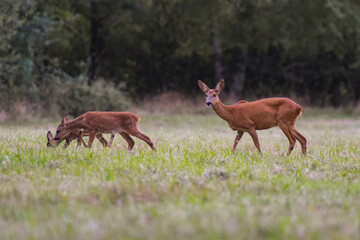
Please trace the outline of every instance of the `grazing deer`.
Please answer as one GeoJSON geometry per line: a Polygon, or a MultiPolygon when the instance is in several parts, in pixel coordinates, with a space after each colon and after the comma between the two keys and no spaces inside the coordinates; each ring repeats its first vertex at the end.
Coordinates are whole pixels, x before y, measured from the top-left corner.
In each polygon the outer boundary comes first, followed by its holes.
{"type": "MultiPolygon", "coordinates": [[[[68,134],[65,138],[57,140],[54,139],[52,133],[49,131],[48,130],[47,137],[47,141],[48,139],[47,146],[50,147],[57,147],[61,142],[65,140],[66,141],[64,147],[65,148],[67,148],[71,142],[72,141],[76,139],[77,141],[77,147],[81,146],[82,143],[86,148],[87,146],[87,145],[81,138],[77,137],[79,136],[81,132],[83,136],[89,136],[89,133],[83,132],[84,131],[79,131],[68,134]]],[[[108,142],[105,139],[101,134],[100,134],[96,136],[105,148],[106,147],[108,146],[108,142]]],[[[62,120],[62,123],[64,123],[68,122],[69,116],[67,113],[62,120]]],[[[113,141],[114,135],[112,134],[111,136],[110,143],[113,141]]],[[[110,146],[109,147],[112,145],[110,144],[110,146]]]]}
{"type": "MultiPolygon", "coordinates": [[[[53,137],[51,131],[48,131],[47,136],[47,141],[48,139],[47,146],[48,147],[57,147],[61,142],[65,140],[66,141],[64,147],[65,148],[67,148],[71,142],[72,141],[76,139],[77,139],[77,147],[79,147],[82,143],[86,148],[87,146],[88,145],[84,142],[80,142],[82,141],[78,138],[78,134],[72,133],[70,134],[65,138],[61,140],[56,141],[53,137]]],[[[108,142],[105,139],[101,134],[100,134],[96,136],[105,148],[106,147],[108,146],[108,142]]],[[[110,140],[111,142],[114,136],[114,135],[111,135],[111,138],[110,140]]],[[[87,136],[86,135],[84,132],[83,135],[87,136]]]]}
{"type": "MultiPolygon", "coordinates": [[[[97,112],[88,112],[70,121],[68,121],[64,118],[61,123],[58,127],[56,132],[55,139],[57,141],[64,138],[70,134],[74,133],[78,133],[77,137],[83,142],[82,136],[86,133],[89,137],[88,147],[91,147],[95,137],[103,133],[107,133],[114,134],[118,133],[127,141],[129,150],[133,150],[132,149],[135,143],[133,139],[129,136],[131,135],[137,137],[145,142],[154,150],[156,150],[150,138],[144,134],[139,131],[138,127],[138,123],[140,119],[136,114],[128,112],[97,112]]],[[[112,143],[112,138],[109,143],[110,147],[112,143]]]]}
{"type": "Polygon", "coordinates": [[[295,125],[297,118],[302,114],[302,106],[287,98],[271,98],[263,99],[251,102],[242,101],[228,106],[223,104],[219,98],[219,94],[226,84],[223,79],[216,85],[215,89],[210,89],[206,84],[199,80],[198,84],[200,88],[206,95],[206,105],[210,107],[211,106],[218,116],[228,122],[229,127],[237,132],[232,151],[234,151],[244,132],[246,132],[250,134],[257,149],[261,152],[258,137],[256,130],[268,129],[277,126],[279,126],[289,140],[288,156],[293,149],[296,139],[300,142],[302,149],[302,153],[306,155],[306,149],[307,139],[296,130],[295,125]]]}

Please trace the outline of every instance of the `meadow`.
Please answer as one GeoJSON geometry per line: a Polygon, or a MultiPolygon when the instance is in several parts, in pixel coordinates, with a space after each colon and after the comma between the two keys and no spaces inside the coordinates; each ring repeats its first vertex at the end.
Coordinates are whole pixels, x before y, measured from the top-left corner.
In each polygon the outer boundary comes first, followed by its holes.
{"type": "Polygon", "coordinates": [[[308,140],[308,153],[303,157],[298,141],[291,156],[286,156],[288,140],[278,127],[258,132],[263,154],[258,154],[249,135],[245,133],[235,152],[230,152],[236,134],[211,109],[209,115],[141,115],[140,129],[151,138],[158,150],[154,152],[144,142],[134,138],[136,143],[132,152],[127,151],[126,142],[117,134],[112,148],[104,149],[96,139],[93,149],[77,148],[74,141],[68,149],[58,148],[52,149],[46,148],[46,131],[55,131],[58,121],[14,124],[8,123],[0,125],[0,239],[201,239],[360,239],[360,118],[356,115],[328,114],[315,111],[306,112],[298,119],[297,128],[308,140]]]}

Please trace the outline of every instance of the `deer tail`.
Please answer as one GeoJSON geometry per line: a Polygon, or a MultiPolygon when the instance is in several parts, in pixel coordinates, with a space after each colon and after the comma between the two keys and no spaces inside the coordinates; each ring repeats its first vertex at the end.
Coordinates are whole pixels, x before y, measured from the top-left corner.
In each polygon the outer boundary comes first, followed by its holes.
{"type": "Polygon", "coordinates": [[[301,106],[299,104],[297,107],[298,112],[298,116],[299,118],[302,114],[303,110],[301,106]]]}

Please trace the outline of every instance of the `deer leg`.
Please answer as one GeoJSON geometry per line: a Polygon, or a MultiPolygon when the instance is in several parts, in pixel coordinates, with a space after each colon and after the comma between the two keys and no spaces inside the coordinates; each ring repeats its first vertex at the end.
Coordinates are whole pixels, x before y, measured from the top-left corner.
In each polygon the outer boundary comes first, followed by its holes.
{"type": "MultiPolygon", "coordinates": [[[[78,136],[77,140],[77,144],[76,148],[80,147],[82,144],[82,142],[78,136]]],[[[84,146],[86,147],[85,144],[84,146]]]]}
{"type": "Polygon", "coordinates": [[[111,134],[110,140],[108,145],[109,149],[112,145],[115,134],[111,134]]]}
{"type": "Polygon", "coordinates": [[[279,125],[280,129],[281,129],[288,139],[289,143],[289,146],[287,155],[291,155],[290,154],[292,151],[296,142],[296,140],[287,124],[283,123],[279,123],[279,125]]]}
{"type": "Polygon", "coordinates": [[[255,128],[252,128],[248,130],[248,132],[252,138],[255,145],[259,152],[261,153],[260,144],[258,138],[258,136],[256,132],[255,128]]]}
{"type": "MultiPolygon", "coordinates": [[[[86,147],[91,148],[96,135],[96,132],[95,131],[91,131],[89,137],[88,146],[86,147]]],[[[83,142],[82,138],[81,139],[83,142]]]]}
{"type": "Polygon", "coordinates": [[[69,146],[70,142],[67,138],[65,141],[64,149],[65,149],[69,146]]]}
{"type": "Polygon", "coordinates": [[[233,147],[232,150],[234,152],[236,148],[236,147],[240,140],[243,135],[244,132],[241,132],[239,130],[234,141],[233,147]]]}
{"type": "Polygon", "coordinates": [[[97,136],[96,134],[96,138],[102,143],[103,147],[107,147],[108,145],[108,143],[105,139],[102,134],[98,134],[97,136]]]}
{"type": "Polygon", "coordinates": [[[307,142],[306,138],[297,131],[294,125],[292,127],[291,125],[291,130],[294,136],[300,143],[302,147],[302,152],[305,156],[306,152],[306,148],[307,142]]]}
{"type": "Polygon", "coordinates": [[[81,146],[82,145],[86,148],[88,147],[86,143],[85,142],[82,137],[83,131],[83,129],[80,129],[77,133],[76,135],[72,135],[72,138],[70,140],[78,139],[77,140],[77,148],[81,146]]]}
{"type": "Polygon", "coordinates": [[[133,136],[137,137],[142,140],[146,142],[153,150],[156,150],[154,146],[154,145],[149,137],[142,133],[137,129],[135,130],[131,130],[127,132],[129,134],[133,136]]]}
{"type": "Polygon", "coordinates": [[[77,147],[81,146],[82,144],[86,149],[88,146],[85,142],[82,137],[82,136],[81,132],[77,137],[77,145],[78,143],[77,147]]]}
{"type": "Polygon", "coordinates": [[[125,139],[128,144],[128,149],[130,152],[133,148],[133,147],[135,144],[134,140],[127,134],[128,133],[123,132],[118,133],[125,139]]]}

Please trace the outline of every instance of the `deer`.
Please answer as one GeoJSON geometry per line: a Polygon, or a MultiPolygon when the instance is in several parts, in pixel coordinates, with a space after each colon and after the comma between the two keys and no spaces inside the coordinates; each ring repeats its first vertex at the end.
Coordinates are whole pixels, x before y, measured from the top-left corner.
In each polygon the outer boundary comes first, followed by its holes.
{"type": "MultiPolygon", "coordinates": [[[[57,141],[54,139],[52,134],[51,131],[48,131],[47,134],[47,147],[57,147],[61,142],[65,140],[66,141],[64,147],[65,148],[66,148],[70,145],[71,141],[75,140],[76,138],[77,142],[77,147],[81,146],[82,143],[86,148],[87,146],[88,145],[84,142],[81,142],[79,138],[78,139],[78,134],[73,133],[69,134],[66,138],[62,139],[61,139],[57,141]]],[[[101,143],[102,143],[103,147],[109,147],[109,144],[101,134],[100,134],[96,136],[101,143]]],[[[114,135],[111,135],[111,139],[110,142],[113,139],[114,135]]],[[[84,137],[85,136],[87,135],[83,133],[84,137]]]]}
{"type": "Polygon", "coordinates": [[[307,141],[305,137],[298,132],[295,126],[297,118],[302,115],[302,107],[290,99],[282,97],[276,98],[267,98],[249,102],[242,100],[232,105],[224,105],[221,101],[219,97],[220,92],[224,89],[225,85],[224,79],[218,82],[218,83],[214,89],[210,89],[207,85],[200,80],[198,80],[199,87],[206,95],[206,105],[212,108],[219,117],[228,122],[229,127],[233,130],[237,132],[232,149],[233,153],[234,152],[240,140],[246,131],[251,137],[257,150],[261,153],[261,151],[258,136],[256,130],[263,130],[278,126],[286,136],[289,142],[289,146],[287,156],[291,153],[297,140],[300,142],[302,150],[302,154],[306,155],[306,149],[307,141]]]}
{"type": "MultiPolygon", "coordinates": [[[[56,131],[55,142],[65,138],[71,134],[75,134],[79,140],[77,141],[84,142],[82,136],[88,135],[89,139],[88,143],[85,147],[91,148],[95,137],[105,133],[114,134],[118,133],[128,142],[128,150],[131,151],[136,142],[129,136],[134,136],[144,141],[154,150],[156,150],[153,143],[149,137],[144,134],[139,130],[138,125],[140,118],[138,115],[130,112],[110,112],[92,111],[83,114],[80,116],[68,122],[65,117],[62,120],[56,131]]],[[[109,147],[111,146],[113,138],[109,141],[109,147]]]]}
{"type": "MultiPolygon", "coordinates": [[[[89,134],[82,131],[78,132],[75,132],[71,133],[64,138],[56,141],[53,137],[51,131],[48,131],[47,134],[47,138],[48,142],[47,143],[47,147],[57,147],[61,142],[65,140],[66,141],[64,147],[65,148],[66,148],[70,145],[71,141],[75,140],[76,138],[77,142],[77,147],[81,146],[82,143],[86,148],[87,146],[87,144],[78,137],[78,136],[81,132],[83,136],[89,136],[89,134]]],[[[100,134],[96,136],[101,143],[102,143],[103,147],[110,147],[111,145],[112,144],[109,145],[105,138],[100,134]]],[[[68,122],[69,116],[67,113],[63,118],[62,123],[64,123],[68,122]]],[[[112,133],[110,140],[110,143],[112,143],[114,136],[112,133]]]]}

